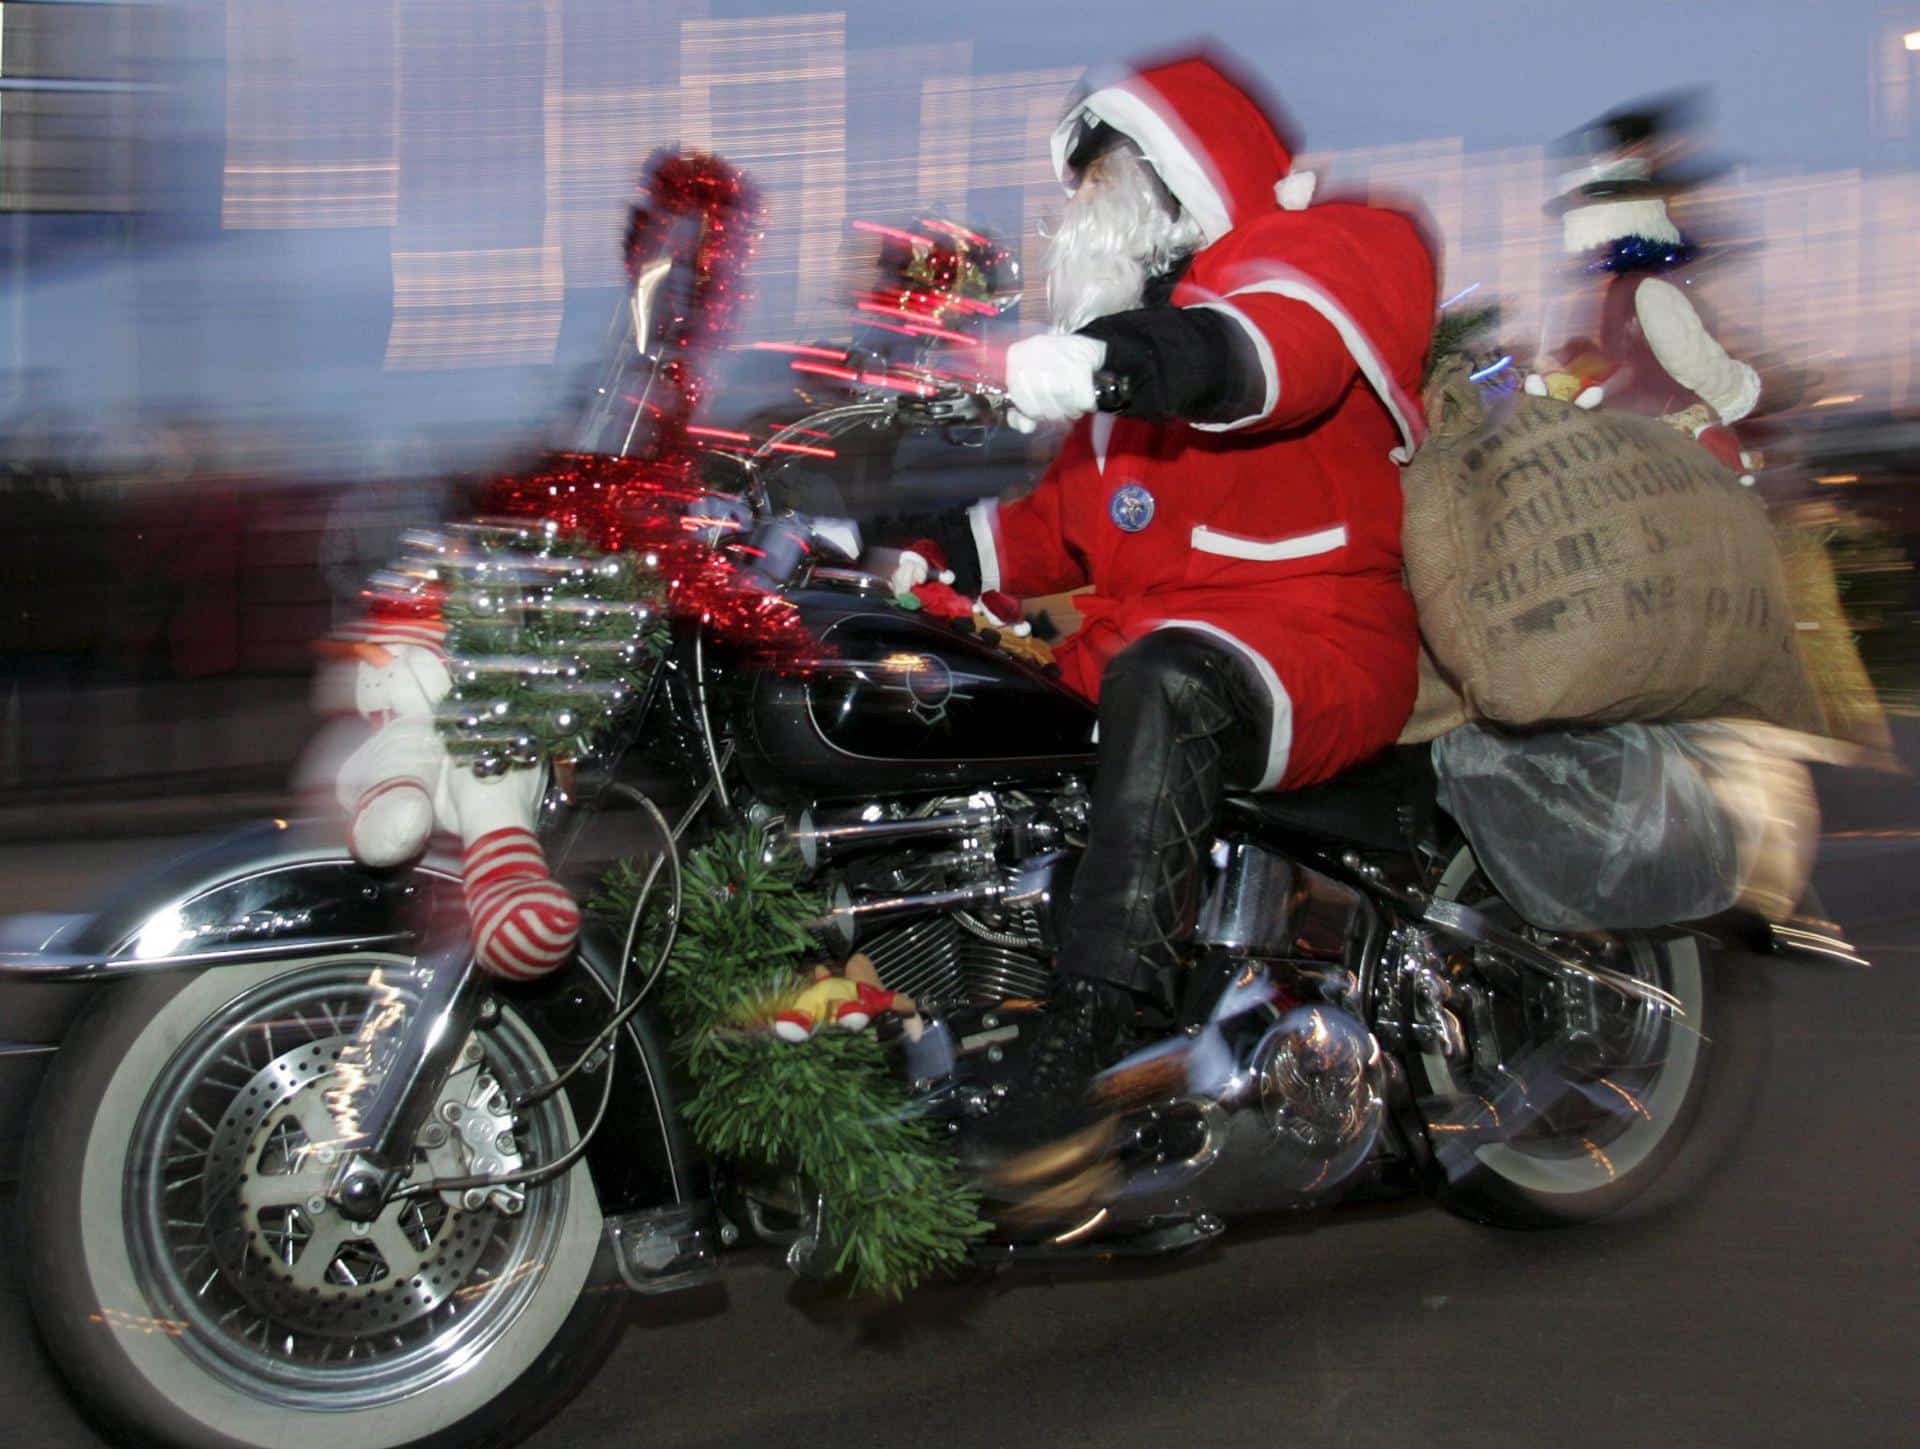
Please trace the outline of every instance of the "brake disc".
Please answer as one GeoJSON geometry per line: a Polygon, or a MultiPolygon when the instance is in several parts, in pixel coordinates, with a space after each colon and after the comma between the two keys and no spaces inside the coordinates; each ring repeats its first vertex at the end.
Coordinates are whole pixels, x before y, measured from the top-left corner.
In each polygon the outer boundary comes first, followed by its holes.
{"type": "MultiPolygon", "coordinates": [[[[502,1211],[517,1212],[522,1199],[510,1189],[450,1194],[394,1201],[372,1222],[353,1222],[327,1200],[327,1190],[346,1138],[327,1099],[342,1079],[340,1059],[354,1039],[342,1034],[279,1055],[256,1073],[224,1112],[207,1153],[208,1221],[212,1246],[231,1283],[261,1311],[295,1331],[338,1337],[362,1337],[421,1319],[458,1295],[503,1222],[502,1211]]],[[[419,1137],[425,1171],[436,1177],[511,1172],[521,1164],[510,1134],[511,1110],[499,1085],[485,1072],[478,1042],[469,1042],[419,1137]]]]}

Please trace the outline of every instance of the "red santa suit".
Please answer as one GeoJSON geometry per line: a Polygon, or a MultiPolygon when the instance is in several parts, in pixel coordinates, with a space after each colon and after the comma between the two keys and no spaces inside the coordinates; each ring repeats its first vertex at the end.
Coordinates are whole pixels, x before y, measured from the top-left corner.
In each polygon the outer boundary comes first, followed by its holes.
{"type": "Polygon", "coordinates": [[[1397,213],[1360,204],[1309,204],[1311,176],[1293,176],[1289,151],[1257,104],[1206,60],[1191,59],[1143,71],[1091,95],[1063,121],[1052,150],[1064,182],[1070,133],[1092,119],[1133,139],[1206,239],[1172,294],[1173,306],[1217,309],[1245,332],[1257,356],[1265,393],[1255,410],[1225,423],[1152,422],[1106,414],[1080,419],[1035,491],[1015,503],[978,503],[969,515],[984,587],[1029,596],[1093,586],[1075,601],[1086,625],[1056,652],[1067,683],[1095,699],[1107,661],[1149,631],[1174,626],[1200,631],[1248,659],[1271,697],[1273,724],[1260,788],[1298,788],[1324,779],[1390,745],[1410,712],[1416,691],[1417,620],[1401,579],[1399,463],[1410,457],[1423,423],[1416,396],[1435,306],[1434,262],[1414,223],[1397,213]]]}

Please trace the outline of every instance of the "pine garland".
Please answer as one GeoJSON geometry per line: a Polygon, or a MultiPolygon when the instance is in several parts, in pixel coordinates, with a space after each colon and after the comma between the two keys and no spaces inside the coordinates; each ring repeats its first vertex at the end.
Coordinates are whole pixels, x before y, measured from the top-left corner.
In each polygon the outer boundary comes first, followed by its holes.
{"type": "MultiPolygon", "coordinates": [[[[691,853],[686,862],[680,930],[664,973],[664,1007],[694,1088],[683,1109],[696,1140],[709,1152],[774,1171],[794,1171],[826,1202],[831,1272],[846,1275],[851,1291],[898,1296],[928,1275],[962,1263],[970,1240],[984,1231],[976,1197],[957,1174],[943,1136],[933,1124],[912,1114],[907,1092],[889,1069],[885,1049],[871,1032],[823,1032],[802,1045],[785,1043],[764,1028],[775,1002],[806,979],[804,971],[819,951],[805,924],[824,912],[825,902],[802,887],[798,861],[770,853],[762,830],[730,831],[691,853]]],[[[589,907],[624,923],[635,907],[641,873],[628,862],[610,874],[589,907]]]]}
{"type": "Polygon", "coordinates": [[[663,582],[644,557],[630,553],[601,553],[548,523],[458,525],[442,538],[431,564],[445,592],[441,607],[454,684],[442,708],[442,729],[450,753],[484,775],[536,764],[548,756],[578,757],[635,696],[664,643],[663,582]]]}
{"type": "Polygon", "coordinates": [[[1442,311],[1437,315],[1429,344],[1427,368],[1423,380],[1423,386],[1438,373],[1444,361],[1451,356],[1466,356],[1472,361],[1477,355],[1473,342],[1492,329],[1500,322],[1500,309],[1496,302],[1476,309],[1442,311]]]}

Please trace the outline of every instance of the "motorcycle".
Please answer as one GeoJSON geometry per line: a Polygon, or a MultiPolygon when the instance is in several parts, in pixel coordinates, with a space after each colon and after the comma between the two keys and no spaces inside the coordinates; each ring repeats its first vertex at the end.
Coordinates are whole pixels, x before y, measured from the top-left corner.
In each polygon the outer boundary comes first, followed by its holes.
{"type": "MultiPolygon", "coordinates": [[[[797,1183],[697,1153],[680,1108],[685,1086],[647,988],[629,979],[640,917],[591,923],[569,963],[537,984],[502,984],[473,969],[457,858],[438,850],[396,872],[356,864],[335,828],[275,820],[207,844],[82,917],[10,922],[0,978],[12,1018],[59,1047],[39,1089],[23,1167],[31,1307],[55,1363],[86,1407],[131,1443],[268,1446],[314,1437],[362,1446],[513,1443],[550,1419],[611,1352],[630,1294],[680,1294],[715,1283],[727,1254],[771,1245],[800,1273],[823,1272],[834,1205],[797,1183]]],[[[1211,853],[1188,993],[1153,1045],[1115,1070],[1139,1084],[1122,1110],[1118,1188],[1080,1219],[1039,1225],[1011,1211],[971,1248],[977,1265],[1097,1263],[1190,1251],[1256,1213],[1325,1207],[1360,1193],[1423,1191],[1480,1223],[1532,1227],[1583,1222],[1620,1209],[1688,1160],[1717,1106],[1744,1095],[1729,1043],[1757,1044],[1766,1028],[1739,976],[1701,929],[1563,936],[1532,929],[1501,898],[1437,803],[1428,752],[1400,748],[1324,786],[1234,799],[1211,853]]],[[[779,442],[866,430],[975,430],[995,423],[1005,400],[992,385],[893,366],[872,387],[851,358],[852,393],[721,464],[738,476],[691,525],[736,524],[758,579],[826,648],[807,670],[777,668],[682,616],[608,749],[547,792],[542,833],[558,874],[629,855],[677,893],[684,853],[712,830],[745,825],[831,902],[814,927],[841,955],[857,947],[926,1022],[890,1049],[916,1111],[953,1128],[989,1111],[1027,1048],[1050,984],[1059,909],[1085,838],[1095,716],[1085,702],[987,637],[896,608],[891,590],[778,503],[779,442]]],[[[606,452],[631,444],[651,333],[670,268],[643,268],[590,426],[606,452]]],[[[1841,951],[1837,940],[1779,937],[1763,944],[1841,951]]]]}

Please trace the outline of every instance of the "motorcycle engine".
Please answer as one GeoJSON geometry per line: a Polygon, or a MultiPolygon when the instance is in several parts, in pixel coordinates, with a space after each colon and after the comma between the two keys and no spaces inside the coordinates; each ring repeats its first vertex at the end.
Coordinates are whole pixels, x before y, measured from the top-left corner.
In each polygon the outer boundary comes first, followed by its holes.
{"type": "Polygon", "coordinates": [[[879,932],[860,944],[889,990],[905,993],[932,1010],[948,1010],[961,1005],[994,1005],[1009,999],[1045,1000],[1051,989],[1052,969],[1044,955],[1037,922],[1030,910],[998,930],[965,913],[929,917],[879,932]]]}
{"type": "Polygon", "coordinates": [[[934,1011],[1048,997],[1051,989],[1056,903],[1062,898],[1080,797],[1038,800],[1027,795],[979,794],[924,802],[910,810],[875,806],[834,816],[803,815],[788,834],[833,897],[835,926],[844,945],[868,955],[884,984],[934,1011]]]}

